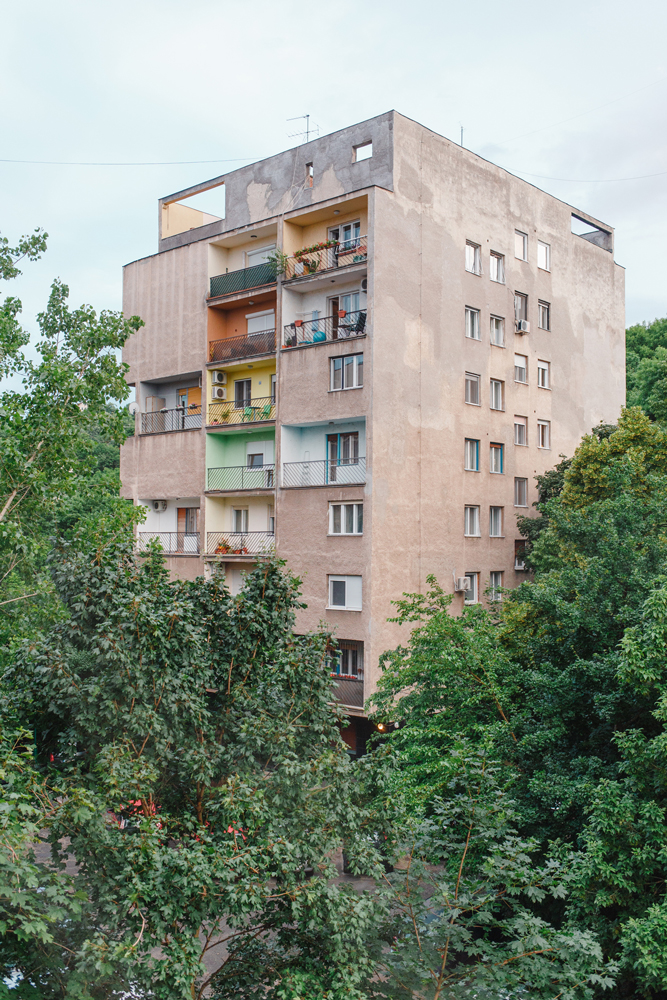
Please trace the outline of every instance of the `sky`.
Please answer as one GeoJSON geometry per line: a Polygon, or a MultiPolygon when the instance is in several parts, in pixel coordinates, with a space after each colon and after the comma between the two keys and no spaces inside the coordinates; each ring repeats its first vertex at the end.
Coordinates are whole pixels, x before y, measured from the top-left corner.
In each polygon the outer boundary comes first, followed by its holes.
{"type": "Polygon", "coordinates": [[[393,109],[458,142],[462,125],[465,146],[616,228],[615,259],[626,268],[627,324],[667,316],[667,62],[664,57],[667,5],[659,0],[539,3],[515,0],[454,3],[449,0],[331,0],[328,4],[307,0],[57,0],[0,0],[0,232],[12,241],[39,226],[49,232],[48,252],[40,262],[25,265],[23,276],[2,290],[22,298],[24,325],[32,331],[56,275],[70,285],[72,306],[90,302],[96,309],[121,307],[123,264],[157,251],[157,198],[298,144],[301,122],[287,120],[308,113],[322,135],[393,109]],[[16,162],[25,160],[148,165],[87,166],[16,162]]]}

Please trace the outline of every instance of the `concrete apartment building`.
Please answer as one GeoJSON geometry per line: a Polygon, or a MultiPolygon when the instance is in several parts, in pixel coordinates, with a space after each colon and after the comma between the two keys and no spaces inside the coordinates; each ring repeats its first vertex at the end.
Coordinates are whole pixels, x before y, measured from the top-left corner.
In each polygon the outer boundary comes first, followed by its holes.
{"type": "Polygon", "coordinates": [[[423,591],[429,573],[455,594],[453,608],[493,598],[495,588],[516,586],[526,577],[515,515],[529,512],[536,497],[534,476],[554,466],[596,423],[616,421],[624,398],[624,271],[613,260],[613,229],[427,129],[393,111],[161,199],[158,253],[125,266],[124,310],[146,321],[123,351],[138,404],[136,434],[121,450],[123,494],[147,509],[138,542],[159,536],[173,574],[190,578],[221,565],[233,592],[240,587],[243,573],[272,546],[302,580],[307,609],[298,615],[298,628],[313,629],[324,619],[340,642],[338,697],[358,717],[377,680],[379,654],[406,637],[386,620],[403,591],[423,591]],[[190,208],[187,198],[225,185],[224,219],[190,208]]]}

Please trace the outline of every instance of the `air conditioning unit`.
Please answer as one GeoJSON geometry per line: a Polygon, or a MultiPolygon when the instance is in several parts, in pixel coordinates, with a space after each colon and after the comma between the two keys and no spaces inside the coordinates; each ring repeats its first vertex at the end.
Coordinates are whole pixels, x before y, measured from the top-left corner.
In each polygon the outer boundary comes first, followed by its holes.
{"type": "Polygon", "coordinates": [[[361,282],[361,289],[363,292],[367,292],[367,288],[368,282],[367,278],[363,278],[361,282]]]}
{"type": "Polygon", "coordinates": [[[461,578],[457,578],[455,582],[455,591],[459,593],[469,591],[471,584],[470,577],[463,577],[461,578]]]}
{"type": "Polygon", "coordinates": [[[153,506],[154,510],[159,513],[167,510],[167,500],[153,500],[153,506]]]}
{"type": "Polygon", "coordinates": [[[227,385],[227,373],[223,371],[217,370],[212,370],[212,381],[214,385],[227,385]]]}
{"type": "Polygon", "coordinates": [[[530,325],[529,321],[525,320],[518,320],[516,324],[516,332],[522,334],[526,334],[530,332],[530,325]]]}
{"type": "Polygon", "coordinates": [[[227,390],[225,386],[213,386],[212,391],[212,401],[225,401],[227,398],[227,390]]]}

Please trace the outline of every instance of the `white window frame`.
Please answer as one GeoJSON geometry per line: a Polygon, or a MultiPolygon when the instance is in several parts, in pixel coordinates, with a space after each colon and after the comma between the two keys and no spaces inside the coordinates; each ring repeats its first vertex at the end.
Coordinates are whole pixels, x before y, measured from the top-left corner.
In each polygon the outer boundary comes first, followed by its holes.
{"type": "Polygon", "coordinates": [[[539,240],[538,239],[537,250],[537,264],[538,268],[548,272],[551,270],[550,264],[551,262],[551,245],[539,240]]]}
{"type": "Polygon", "coordinates": [[[543,300],[538,300],[538,328],[543,330],[550,331],[550,303],[543,300]]]}
{"type": "Polygon", "coordinates": [[[489,507],[489,538],[504,538],[504,522],[504,511],[503,507],[493,505],[489,507]]]}
{"type": "Polygon", "coordinates": [[[232,533],[237,534],[244,534],[248,533],[249,513],[249,509],[246,507],[237,508],[233,506],[232,511],[232,533]],[[241,528],[237,528],[237,514],[240,514],[241,528]]]}
{"type": "Polygon", "coordinates": [[[479,342],[481,340],[480,325],[480,310],[474,307],[465,306],[465,335],[467,339],[471,339],[479,342]]]}
{"type": "Polygon", "coordinates": [[[258,263],[262,263],[266,262],[266,255],[276,249],[276,243],[259,246],[258,248],[254,246],[250,249],[245,250],[245,261],[246,267],[254,266],[258,263]],[[255,258],[264,258],[259,261],[255,258]]]}
{"type": "Polygon", "coordinates": [[[491,345],[503,348],[505,347],[505,322],[504,318],[493,314],[490,315],[489,332],[491,345]],[[497,339],[498,330],[501,336],[497,339]]]}
{"type": "Polygon", "coordinates": [[[489,466],[490,474],[504,474],[504,444],[496,442],[491,442],[489,446],[489,466]],[[494,468],[494,464],[499,464],[500,468],[494,468]]]}
{"type": "Polygon", "coordinates": [[[537,381],[538,387],[550,390],[551,388],[550,375],[550,362],[539,360],[537,362],[537,381]]]}
{"type": "Polygon", "coordinates": [[[527,417],[520,415],[514,415],[514,444],[517,446],[523,447],[528,445],[528,424],[527,417]],[[520,428],[523,429],[524,442],[519,441],[517,431],[520,428]]]}
{"type": "Polygon", "coordinates": [[[525,477],[515,477],[514,482],[514,506],[526,508],[528,507],[528,479],[525,477]],[[521,490],[523,490],[524,496],[523,498],[525,502],[521,503],[518,501],[521,499],[520,494],[521,490]]]}
{"type": "Polygon", "coordinates": [[[529,305],[527,293],[522,293],[515,290],[514,295],[514,303],[515,323],[518,324],[522,320],[528,320],[528,309],[529,305]],[[524,309],[520,308],[522,306],[526,307],[524,309]],[[526,313],[523,316],[522,313],[526,313]]]}
{"type": "Polygon", "coordinates": [[[494,602],[498,602],[502,601],[502,593],[498,592],[503,588],[503,571],[491,571],[490,574],[489,586],[490,592],[489,597],[489,601],[494,602]]]}
{"type": "Polygon", "coordinates": [[[466,505],[464,509],[464,537],[481,537],[480,522],[480,509],[479,505],[466,505]],[[472,528],[478,530],[468,530],[472,528]]]}
{"type": "Polygon", "coordinates": [[[328,586],[328,602],[327,607],[329,610],[362,611],[362,579],[361,575],[346,576],[334,574],[328,576],[327,584],[328,586]],[[334,582],[343,582],[345,585],[345,605],[334,605],[332,602],[334,582]]]}
{"type": "Polygon", "coordinates": [[[480,443],[479,439],[472,439],[466,438],[464,445],[464,470],[479,472],[479,447],[480,443]],[[474,451],[474,464],[470,464],[470,458],[474,451]],[[474,448],[470,447],[474,444],[474,448]]]}
{"type": "Polygon", "coordinates": [[[515,229],[515,258],[519,260],[526,261],[528,260],[528,234],[515,229]],[[520,253],[518,252],[520,248],[520,253]]]}
{"type": "Polygon", "coordinates": [[[537,445],[539,449],[546,450],[551,450],[551,422],[547,420],[538,419],[537,424],[538,441],[537,445]]]}
{"type": "Polygon", "coordinates": [[[520,539],[515,541],[514,569],[518,571],[525,571],[525,552],[526,544],[525,540],[520,539]],[[523,556],[520,562],[519,560],[519,552],[521,552],[523,556]]]}
{"type": "Polygon", "coordinates": [[[337,642],[337,648],[332,658],[331,666],[332,672],[336,677],[361,680],[363,676],[363,663],[364,643],[361,641],[338,639],[337,642]],[[356,669],[352,669],[349,662],[345,664],[345,670],[343,667],[345,660],[351,660],[353,657],[344,655],[347,653],[356,653],[356,669]],[[337,660],[338,670],[333,669],[333,659],[337,660]]]}
{"type": "Polygon", "coordinates": [[[359,536],[363,534],[363,502],[342,503],[329,502],[329,527],[328,534],[335,537],[344,536],[359,536]],[[352,518],[353,528],[352,532],[347,530],[347,508],[353,508],[352,518]],[[334,508],[341,508],[340,515],[340,519],[341,531],[335,531],[335,512],[334,508]]]}
{"type": "Polygon", "coordinates": [[[504,411],[505,407],[504,390],[504,383],[502,380],[494,379],[490,379],[490,409],[500,412],[504,411]],[[499,407],[494,405],[494,386],[499,386],[500,401],[501,405],[499,407]]]}
{"type": "Polygon", "coordinates": [[[267,506],[267,529],[270,534],[275,534],[275,507],[272,503],[267,506]]]}
{"type": "Polygon", "coordinates": [[[471,241],[466,241],[465,256],[465,268],[467,272],[482,275],[481,256],[481,246],[476,244],[471,241]]]}
{"type": "Polygon", "coordinates": [[[521,384],[528,384],[528,356],[515,353],[514,358],[514,382],[521,384]],[[525,365],[517,365],[517,359],[523,359],[525,365]],[[524,371],[525,377],[521,379],[518,375],[519,371],[524,371]]]}
{"type": "Polygon", "coordinates": [[[464,595],[464,604],[474,604],[478,603],[479,591],[479,572],[474,572],[466,571],[465,576],[470,580],[471,584],[470,590],[466,591],[464,595]],[[473,596],[468,597],[469,594],[473,596]]]}
{"type": "Polygon", "coordinates": [[[335,392],[344,391],[361,388],[363,387],[363,353],[348,355],[341,355],[330,358],[330,391],[335,392]],[[343,384],[347,368],[350,361],[354,384],[348,385],[343,384]],[[334,385],[335,377],[335,367],[337,362],[340,362],[341,380],[341,384],[338,388],[334,385]]]}
{"type": "Polygon", "coordinates": [[[490,280],[500,283],[505,283],[505,270],[504,255],[493,251],[490,251],[490,280]]]}
{"type": "Polygon", "coordinates": [[[480,386],[481,376],[475,373],[465,372],[465,392],[464,399],[467,404],[472,405],[481,406],[480,393],[480,386]],[[477,400],[476,402],[469,398],[469,386],[474,386],[476,386],[476,392],[477,400]]]}

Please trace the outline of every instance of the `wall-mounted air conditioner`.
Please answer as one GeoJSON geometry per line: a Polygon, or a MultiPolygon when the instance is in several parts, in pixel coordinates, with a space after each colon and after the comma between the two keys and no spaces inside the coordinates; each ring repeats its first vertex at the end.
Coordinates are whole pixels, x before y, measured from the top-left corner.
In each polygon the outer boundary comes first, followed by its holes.
{"type": "Polygon", "coordinates": [[[530,332],[530,325],[529,321],[525,320],[518,320],[516,323],[516,332],[522,334],[526,334],[530,332]]]}
{"type": "Polygon", "coordinates": [[[212,370],[212,381],[214,385],[227,385],[227,373],[223,371],[217,370],[212,370]]]}
{"type": "Polygon", "coordinates": [[[159,513],[167,510],[167,500],[153,500],[153,506],[154,510],[159,513]]]}
{"type": "Polygon", "coordinates": [[[463,577],[455,579],[455,591],[460,593],[461,592],[465,592],[469,590],[471,585],[470,577],[463,577]]]}
{"type": "Polygon", "coordinates": [[[361,282],[361,289],[363,292],[367,292],[367,288],[368,282],[367,278],[363,278],[361,282]]]}
{"type": "Polygon", "coordinates": [[[225,401],[227,398],[227,390],[225,386],[213,386],[212,389],[212,397],[211,397],[213,401],[225,401]]]}

